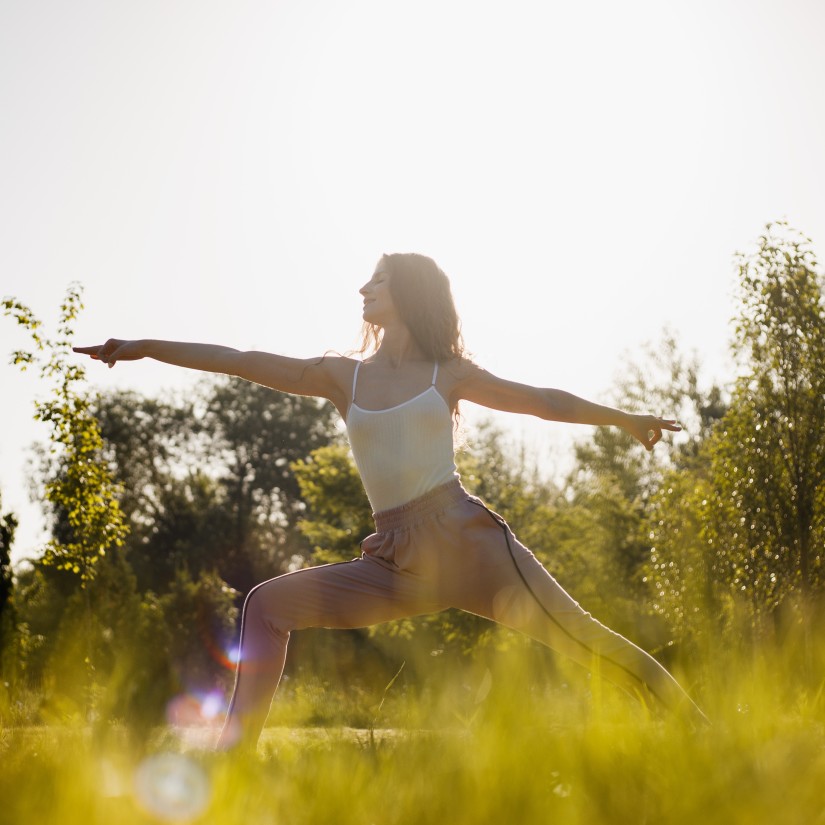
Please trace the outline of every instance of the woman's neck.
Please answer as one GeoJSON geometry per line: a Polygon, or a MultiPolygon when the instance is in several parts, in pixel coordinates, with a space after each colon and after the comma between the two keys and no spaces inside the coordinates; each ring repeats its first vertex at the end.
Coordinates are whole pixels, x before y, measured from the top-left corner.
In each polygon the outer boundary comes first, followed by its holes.
{"type": "Polygon", "coordinates": [[[409,362],[427,360],[427,356],[416,343],[406,326],[386,326],[378,349],[373,356],[371,360],[396,368],[400,367],[409,362]]]}

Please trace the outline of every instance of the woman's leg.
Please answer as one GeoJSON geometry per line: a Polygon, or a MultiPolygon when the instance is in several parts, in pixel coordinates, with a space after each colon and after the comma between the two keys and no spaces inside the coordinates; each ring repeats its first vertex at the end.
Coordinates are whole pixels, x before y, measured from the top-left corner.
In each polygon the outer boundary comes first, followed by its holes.
{"type": "Polygon", "coordinates": [[[239,656],[234,689],[226,721],[218,742],[218,748],[223,750],[242,745],[254,747],[266,719],[271,701],[283,671],[290,631],[311,627],[324,627],[346,629],[367,626],[402,617],[444,608],[433,602],[415,577],[369,558],[360,558],[347,562],[310,568],[283,575],[258,585],[248,594],[243,610],[239,656]]]}
{"type": "Polygon", "coordinates": [[[517,540],[502,518],[475,500],[467,504],[476,510],[465,514],[464,542],[460,555],[464,575],[453,574],[457,585],[450,597],[451,604],[497,621],[525,633],[592,670],[597,668],[603,676],[643,700],[653,697],[671,710],[684,711],[698,720],[706,718],[669,672],[647,653],[591,616],[562,588],[528,549],[517,540]]]}

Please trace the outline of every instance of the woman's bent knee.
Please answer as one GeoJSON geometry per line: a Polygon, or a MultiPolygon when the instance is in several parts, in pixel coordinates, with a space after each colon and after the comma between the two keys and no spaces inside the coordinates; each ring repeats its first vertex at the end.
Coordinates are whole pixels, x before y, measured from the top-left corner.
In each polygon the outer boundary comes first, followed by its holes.
{"type": "Polygon", "coordinates": [[[288,612],[283,611],[284,604],[287,600],[282,598],[283,592],[282,586],[277,584],[277,578],[261,584],[252,589],[246,597],[243,610],[243,623],[246,628],[253,627],[262,628],[273,634],[288,636],[292,628],[288,612]]]}

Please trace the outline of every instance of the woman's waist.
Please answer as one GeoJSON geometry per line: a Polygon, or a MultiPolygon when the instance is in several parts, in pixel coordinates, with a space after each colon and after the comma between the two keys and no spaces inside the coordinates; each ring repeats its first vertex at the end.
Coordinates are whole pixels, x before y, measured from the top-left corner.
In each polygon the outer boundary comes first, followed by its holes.
{"type": "Polygon", "coordinates": [[[409,526],[470,498],[470,494],[464,489],[457,474],[453,472],[449,480],[438,484],[404,503],[380,510],[373,513],[377,532],[387,532],[409,526]]]}
{"type": "Polygon", "coordinates": [[[416,460],[423,458],[408,456],[405,460],[389,461],[384,456],[380,462],[356,461],[361,478],[374,512],[379,512],[395,508],[420,497],[434,489],[458,478],[457,468],[451,455],[438,462],[426,460],[416,460]]]}

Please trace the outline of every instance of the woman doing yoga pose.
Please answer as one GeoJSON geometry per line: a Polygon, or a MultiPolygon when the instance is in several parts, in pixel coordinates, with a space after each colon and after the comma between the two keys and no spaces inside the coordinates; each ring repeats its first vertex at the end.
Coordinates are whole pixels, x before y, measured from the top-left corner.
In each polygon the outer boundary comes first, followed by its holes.
{"type": "Polygon", "coordinates": [[[362,286],[365,358],[329,357],[301,360],[263,352],[244,352],[222,346],[150,340],[108,340],[105,344],[75,349],[109,365],[146,357],[189,368],[237,376],[280,391],[329,399],[345,421],[352,451],[374,513],[376,532],[363,540],[359,559],[308,568],[269,579],[251,590],[244,604],[234,691],[218,746],[223,749],[256,744],[283,669],[290,632],[309,627],[356,628],[455,606],[523,632],[589,668],[596,662],[602,675],[644,700],[702,718],[701,712],[665,668],[637,646],[598,622],[567,594],[530,551],[517,540],[504,520],[461,486],[454,459],[453,418],[460,400],[555,421],[622,427],[650,451],[666,431],[679,431],[676,421],[648,415],[635,415],[592,403],[558,389],[543,389],[498,378],[474,364],[465,354],[448,279],[430,258],[414,254],[383,255],[369,281],[362,286]]]}

